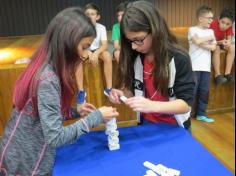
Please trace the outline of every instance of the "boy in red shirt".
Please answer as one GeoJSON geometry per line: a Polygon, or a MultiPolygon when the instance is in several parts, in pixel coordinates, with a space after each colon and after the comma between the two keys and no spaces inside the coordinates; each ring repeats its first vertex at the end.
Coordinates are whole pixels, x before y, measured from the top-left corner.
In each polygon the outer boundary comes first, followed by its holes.
{"type": "Polygon", "coordinates": [[[232,81],[234,80],[233,76],[230,74],[235,57],[235,44],[233,44],[231,40],[232,38],[233,33],[232,29],[232,25],[235,19],[235,15],[234,10],[229,8],[225,8],[221,13],[219,18],[213,21],[210,28],[214,30],[215,37],[217,41],[217,45],[216,49],[213,53],[213,65],[215,73],[215,82],[217,85],[232,81]],[[226,60],[226,66],[224,74],[224,76],[220,74],[220,50],[223,49],[227,51],[226,60]]]}

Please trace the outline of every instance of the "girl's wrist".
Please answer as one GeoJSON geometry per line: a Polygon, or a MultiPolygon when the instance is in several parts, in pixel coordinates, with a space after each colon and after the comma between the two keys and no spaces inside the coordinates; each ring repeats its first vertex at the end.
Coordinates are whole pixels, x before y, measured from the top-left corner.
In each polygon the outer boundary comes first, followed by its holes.
{"type": "Polygon", "coordinates": [[[85,103],[86,92],[83,90],[79,90],[81,91],[78,91],[76,100],[77,104],[81,104],[85,103]]]}

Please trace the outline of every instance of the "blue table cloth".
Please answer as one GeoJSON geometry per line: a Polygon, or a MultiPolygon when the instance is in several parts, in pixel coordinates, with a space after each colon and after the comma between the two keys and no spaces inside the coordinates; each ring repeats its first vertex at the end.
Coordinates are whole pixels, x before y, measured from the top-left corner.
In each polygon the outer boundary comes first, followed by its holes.
{"type": "Polygon", "coordinates": [[[120,150],[110,151],[107,146],[107,137],[103,131],[89,133],[83,136],[74,144],[66,145],[57,149],[57,153],[53,173],[54,176],[144,176],[147,168],[143,166],[143,161],[149,161],[155,164],[162,164],[167,167],[177,169],[181,171],[181,176],[232,176],[233,174],[229,171],[212,155],[199,143],[191,136],[191,134],[182,128],[176,126],[165,124],[148,124],[139,126],[123,128],[119,128],[120,150]]]}

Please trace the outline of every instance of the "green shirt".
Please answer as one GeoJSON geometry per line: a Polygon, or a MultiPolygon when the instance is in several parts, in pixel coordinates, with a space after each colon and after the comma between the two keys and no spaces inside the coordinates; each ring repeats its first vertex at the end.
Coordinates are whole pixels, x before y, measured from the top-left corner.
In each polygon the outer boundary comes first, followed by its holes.
{"type": "Polygon", "coordinates": [[[120,25],[121,24],[117,23],[113,25],[112,30],[112,41],[115,41],[120,40],[120,25]]]}

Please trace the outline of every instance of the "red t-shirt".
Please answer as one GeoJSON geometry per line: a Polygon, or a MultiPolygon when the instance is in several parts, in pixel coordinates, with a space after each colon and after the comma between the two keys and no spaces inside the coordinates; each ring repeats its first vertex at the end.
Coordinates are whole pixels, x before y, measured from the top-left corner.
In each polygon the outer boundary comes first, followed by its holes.
{"type": "MultiPolygon", "coordinates": [[[[169,97],[165,97],[163,96],[154,88],[153,83],[153,76],[152,74],[153,64],[147,61],[147,59],[144,59],[144,75],[145,93],[145,97],[151,100],[156,101],[169,101],[169,97]]],[[[158,122],[164,122],[172,124],[177,124],[173,114],[154,113],[142,113],[142,116],[150,121],[155,123],[158,122]]]]}
{"type": "Polygon", "coordinates": [[[219,27],[219,23],[218,20],[215,20],[211,23],[210,28],[213,29],[215,36],[216,40],[219,41],[224,39],[228,36],[232,36],[233,34],[232,27],[230,27],[226,30],[225,31],[221,31],[219,27]]]}

